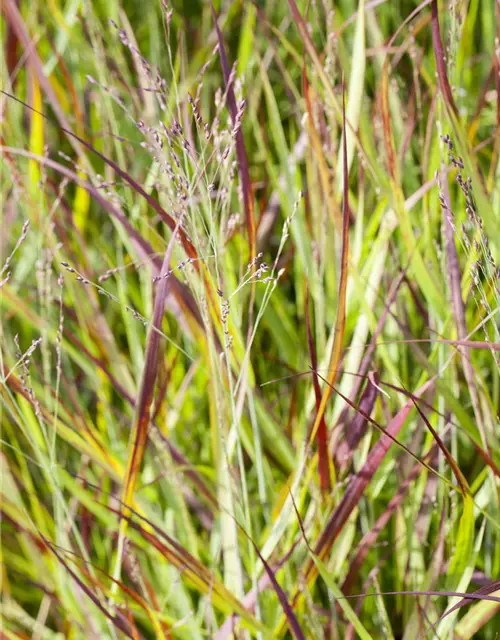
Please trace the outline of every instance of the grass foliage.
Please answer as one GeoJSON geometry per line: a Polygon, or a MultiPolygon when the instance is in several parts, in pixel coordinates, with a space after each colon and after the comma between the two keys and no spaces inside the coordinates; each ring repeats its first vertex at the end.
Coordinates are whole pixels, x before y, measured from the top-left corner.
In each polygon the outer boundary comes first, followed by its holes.
{"type": "Polygon", "coordinates": [[[2,0],[0,309],[1,603],[2,637],[43,639],[130,638],[278,638],[494,640],[500,629],[500,268],[500,14],[498,1],[275,0],[139,2],[135,0],[2,0]]]}

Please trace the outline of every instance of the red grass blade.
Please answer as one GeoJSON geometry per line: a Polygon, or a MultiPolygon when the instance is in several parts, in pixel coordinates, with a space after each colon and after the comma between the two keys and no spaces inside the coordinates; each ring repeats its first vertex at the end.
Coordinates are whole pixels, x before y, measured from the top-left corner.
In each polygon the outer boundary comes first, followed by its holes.
{"type": "Polygon", "coordinates": [[[398,169],[396,161],[396,156],[389,106],[389,83],[388,60],[386,57],[383,68],[381,88],[380,92],[381,112],[383,127],[383,138],[387,160],[388,169],[393,182],[398,185],[398,169]]]}
{"type": "MultiPolygon", "coordinates": [[[[364,465],[348,486],[344,496],[327,523],[314,548],[314,553],[322,559],[328,554],[336,538],[341,531],[389,449],[405,422],[414,405],[411,399],[390,421],[380,438],[370,452],[364,465]]],[[[309,560],[305,573],[308,578],[312,580],[316,577],[317,569],[313,562],[309,560]]],[[[433,378],[425,383],[414,395],[421,396],[434,382],[433,378]]],[[[342,397],[348,402],[348,398],[342,397]]]]}
{"type": "MultiPolygon", "coordinates": [[[[329,462],[328,455],[327,428],[325,419],[323,414],[317,433],[319,474],[321,491],[325,494],[331,492],[331,484],[329,462]]],[[[311,329],[309,302],[309,291],[306,285],[305,317],[307,337],[311,362],[313,384],[316,402],[316,409],[319,413],[321,402],[321,391],[317,371],[318,367],[317,356],[311,329]]]]}
{"type": "Polygon", "coordinates": [[[453,96],[447,75],[446,68],[445,57],[441,38],[439,21],[438,6],[437,0],[432,0],[431,13],[432,11],[432,39],[438,77],[441,91],[447,108],[456,116],[458,116],[458,111],[453,96]]]}
{"type": "Polygon", "coordinates": [[[348,171],[346,137],[345,92],[344,80],[342,86],[343,102],[342,107],[343,129],[343,195],[342,218],[342,243],[338,303],[334,341],[330,358],[329,371],[330,371],[319,408],[317,412],[313,428],[309,440],[313,441],[325,412],[327,404],[331,396],[338,374],[346,321],[346,308],[349,248],[349,230],[348,171]]]}
{"type": "Polygon", "coordinates": [[[277,581],[274,573],[272,569],[260,552],[257,545],[252,540],[252,544],[258,556],[262,563],[274,589],[277,595],[284,612],[287,619],[290,630],[295,638],[298,640],[307,640],[299,624],[285,593],[277,581]]]}
{"type": "MultiPolygon", "coordinates": [[[[394,497],[390,500],[385,509],[372,528],[364,535],[359,544],[357,553],[350,565],[348,573],[342,586],[342,592],[347,596],[352,588],[363,563],[371,548],[376,542],[379,535],[387,524],[395,511],[402,502],[408,489],[411,484],[418,476],[421,471],[421,465],[416,463],[394,497]]],[[[434,445],[425,457],[426,461],[431,461],[437,450],[437,445],[434,445]]]]}
{"type": "Polygon", "coordinates": [[[276,593],[282,607],[290,629],[294,637],[298,640],[306,640],[305,636],[293,611],[292,605],[289,602],[285,593],[277,581],[274,572],[261,553],[257,545],[241,525],[237,523],[238,527],[251,543],[257,555],[261,561],[272,586],[276,593]]]}
{"type": "MultiPolygon", "coordinates": [[[[259,580],[256,588],[252,588],[245,596],[242,601],[242,603],[248,610],[252,610],[256,607],[257,597],[269,586],[270,580],[268,575],[266,572],[259,580]]],[[[214,636],[212,640],[227,640],[230,636],[232,637],[235,624],[235,619],[233,615],[231,618],[227,618],[214,636]]],[[[275,571],[279,570],[289,559],[296,547],[295,543],[290,549],[279,561],[275,566],[275,571]]]]}
{"type": "Polygon", "coordinates": [[[427,636],[429,631],[434,630],[438,623],[458,609],[477,600],[483,600],[496,602],[500,603],[500,597],[492,596],[488,595],[500,589],[500,580],[496,580],[490,584],[486,585],[475,591],[469,594],[459,593],[447,593],[442,595],[457,596],[463,596],[462,600],[448,610],[427,630],[425,635],[427,636]]]}
{"type": "MultiPolygon", "coordinates": [[[[18,68],[17,68],[20,61],[18,48],[19,40],[15,30],[12,27],[11,22],[7,20],[5,36],[5,60],[9,78],[13,86],[14,86],[16,79],[14,75],[18,68]]],[[[16,0],[16,4],[19,5],[20,0],[16,0]]]]}
{"type": "MultiPolygon", "coordinates": [[[[173,251],[176,234],[182,221],[180,216],[166,251],[161,271],[154,308],[152,324],[149,329],[147,341],[144,366],[131,439],[132,445],[132,450],[129,455],[124,484],[122,501],[126,510],[131,504],[147,441],[151,414],[151,407],[158,369],[160,344],[159,343],[160,335],[157,330],[161,329],[169,283],[169,267],[173,251]]],[[[124,537],[126,529],[126,520],[121,519],[120,536],[124,537]]],[[[119,551],[117,562],[119,564],[121,560],[119,551]]],[[[119,570],[114,577],[119,578],[119,570]]]]}
{"type": "Polygon", "coordinates": [[[342,470],[346,468],[363,435],[364,435],[367,422],[366,416],[371,414],[378,395],[378,389],[369,378],[359,402],[359,407],[361,411],[357,412],[351,422],[345,426],[345,438],[339,444],[335,452],[335,455],[338,468],[342,470]]]}

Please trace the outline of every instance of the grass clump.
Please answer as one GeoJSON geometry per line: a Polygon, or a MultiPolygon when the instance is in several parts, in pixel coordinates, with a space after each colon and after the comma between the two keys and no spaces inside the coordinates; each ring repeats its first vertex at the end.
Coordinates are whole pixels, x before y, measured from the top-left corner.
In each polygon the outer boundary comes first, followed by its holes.
{"type": "Polygon", "coordinates": [[[493,3],[298,2],[142,4],[134,1],[25,3],[5,0],[2,6],[1,180],[3,232],[0,239],[1,621],[5,638],[293,638],[494,639],[500,629],[499,428],[499,105],[498,7],[493,3]]]}

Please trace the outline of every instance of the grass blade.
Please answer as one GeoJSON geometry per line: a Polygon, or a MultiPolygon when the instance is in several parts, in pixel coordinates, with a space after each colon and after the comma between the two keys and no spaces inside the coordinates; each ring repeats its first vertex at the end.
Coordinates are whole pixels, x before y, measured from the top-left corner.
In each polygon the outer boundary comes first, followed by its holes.
{"type": "MultiPolygon", "coordinates": [[[[323,493],[328,494],[331,490],[331,486],[329,462],[329,458],[326,421],[323,414],[317,433],[320,486],[323,493]]],[[[319,411],[321,400],[321,390],[317,373],[318,365],[316,351],[311,330],[308,294],[308,290],[306,290],[306,329],[310,355],[314,390],[316,402],[316,411],[319,411]]]]}
{"type": "MultiPolygon", "coordinates": [[[[133,426],[130,441],[130,449],[124,481],[122,501],[126,509],[131,506],[134,492],[136,486],[147,441],[151,414],[151,408],[158,369],[160,350],[159,340],[166,300],[169,287],[169,274],[170,266],[176,234],[182,221],[181,216],[173,233],[167,248],[160,273],[152,323],[148,332],[144,366],[133,426]]],[[[117,555],[113,577],[117,582],[120,578],[122,558],[127,525],[127,519],[121,519],[117,555]]]]}
{"type": "Polygon", "coordinates": [[[316,413],[315,421],[310,436],[310,442],[313,442],[320,425],[337,378],[341,357],[346,319],[346,306],[349,252],[349,209],[348,166],[346,132],[345,96],[343,86],[343,104],[342,108],[343,120],[343,199],[342,222],[342,238],[341,261],[336,322],[334,331],[335,335],[330,357],[329,374],[319,408],[316,413]]]}

